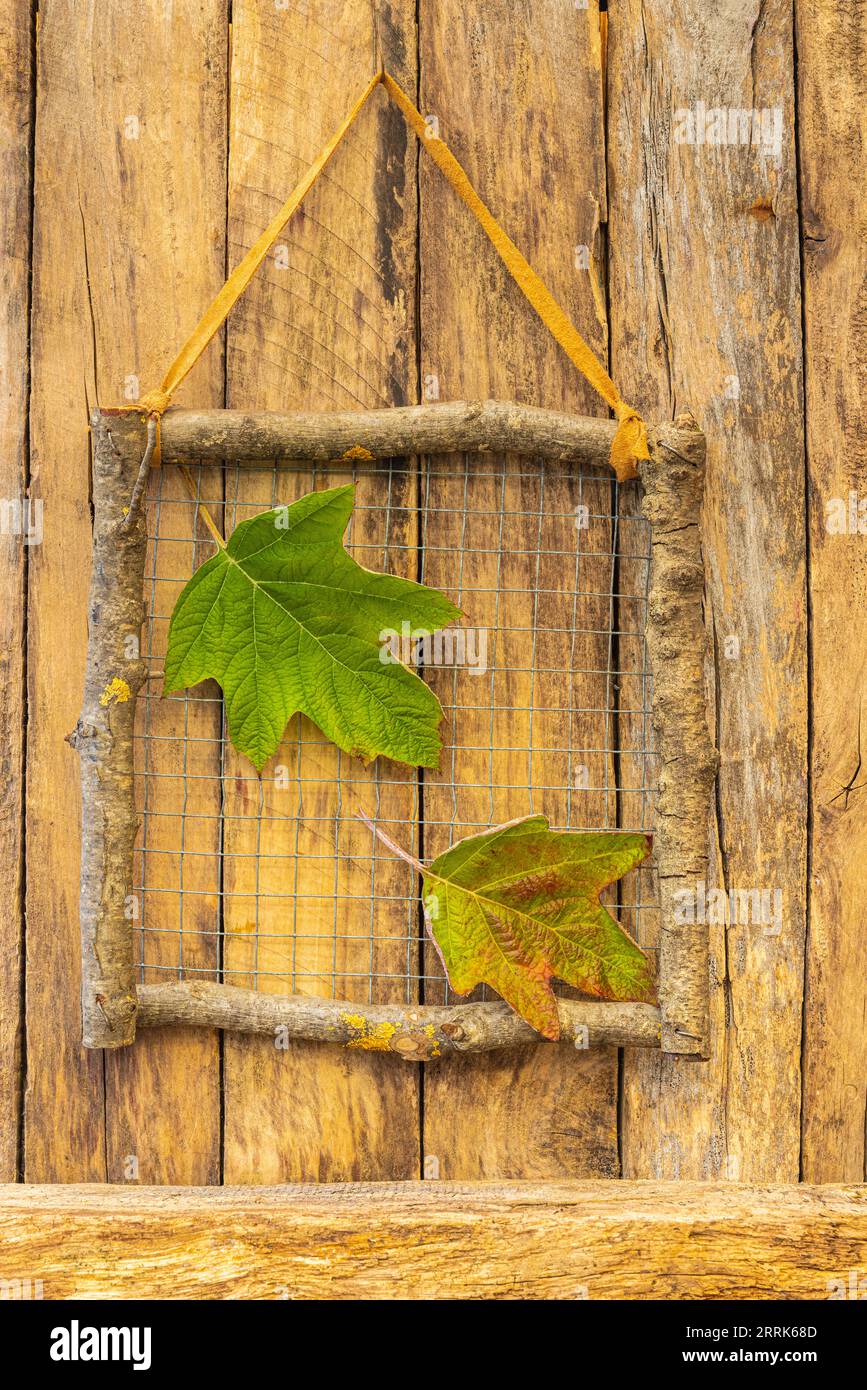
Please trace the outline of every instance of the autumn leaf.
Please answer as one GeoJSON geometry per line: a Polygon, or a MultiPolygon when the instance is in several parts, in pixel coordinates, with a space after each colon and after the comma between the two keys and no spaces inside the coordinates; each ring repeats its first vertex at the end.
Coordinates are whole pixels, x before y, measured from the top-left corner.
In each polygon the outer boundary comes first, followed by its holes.
{"type": "Polygon", "coordinates": [[[454,991],[463,995],[482,982],[496,990],[522,1018],[549,1040],[559,1038],[557,1003],[549,982],[555,976],[585,993],[609,1000],[654,1002],[655,993],[647,957],[600,903],[599,893],[648,857],[651,837],[639,833],[550,831],[547,817],[536,814],[461,840],[428,866],[422,865],[362,817],[391,849],[416,867],[423,877],[425,921],[454,991]]]}
{"type": "Polygon", "coordinates": [[[305,495],[291,505],[263,513],[237,525],[227,544],[197,570],[180,594],[171,619],[164,673],[164,694],[213,678],[223,688],[230,741],[261,770],[269,756],[276,751],[291,715],[300,710],[340,749],[371,759],[380,754],[413,766],[435,767],[439,758],[442,709],[435,695],[417,675],[393,659],[384,660],[381,633],[409,628],[434,633],[461,613],[442,593],[405,579],[364,569],[345,551],[342,539],[353,509],[354,487],[350,485],[305,495]]]}

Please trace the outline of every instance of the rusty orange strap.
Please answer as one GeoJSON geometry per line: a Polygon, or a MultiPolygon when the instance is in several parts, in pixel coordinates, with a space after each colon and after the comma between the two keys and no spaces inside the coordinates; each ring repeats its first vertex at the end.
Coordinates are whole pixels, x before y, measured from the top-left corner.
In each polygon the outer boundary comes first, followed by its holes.
{"type": "Polygon", "coordinates": [[[167,371],[159,388],[146,394],[137,404],[137,408],[159,419],[173,395],[237,302],[278,236],[330,160],[377,85],[381,82],[445,177],[476,218],[519,288],[568,357],[614,412],[620,424],[612,444],[610,462],[619,480],[637,476],[637,460],[649,458],[646,426],[638,412],[624,401],[612,379],[555,299],[475,191],[462,167],[443,141],[432,134],[422,115],[397,82],[384,69],[374,76],[289,197],[226,282],[167,371]]]}

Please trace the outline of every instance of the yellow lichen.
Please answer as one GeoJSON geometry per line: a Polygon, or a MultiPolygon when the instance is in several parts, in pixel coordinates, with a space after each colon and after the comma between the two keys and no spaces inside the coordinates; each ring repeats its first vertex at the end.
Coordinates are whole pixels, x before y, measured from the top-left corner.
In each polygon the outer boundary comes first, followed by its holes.
{"type": "Polygon", "coordinates": [[[100,696],[99,701],[100,706],[105,707],[109,706],[112,702],[121,703],[129,701],[132,692],[127,682],[121,678],[115,676],[105,688],[100,696]]]}
{"type": "Polygon", "coordinates": [[[366,1025],[366,1021],[362,1014],[354,1014],[342,1013],[341,1018],[347,1025],[361,1031],[365,1029],[366,1025]]]}
{"type": "Polygon", "coordinates": [[[341,1013],[342,1021],[358,1031],[358,1036],[350,1039],[345,1045],[349,1049],[379,1051],[390,1051],[390,1041],[398,1030],[396,1025],[389,1022],[372,1024],[361,1014],[341,1013]]]}
{"type": "Polygon", "coordinates": [[[343,453],[342,458],[346,460],[356,459],[366,461],[374,461],[374,455],[368,450],[360,445],[356,444],[343,453]]]}

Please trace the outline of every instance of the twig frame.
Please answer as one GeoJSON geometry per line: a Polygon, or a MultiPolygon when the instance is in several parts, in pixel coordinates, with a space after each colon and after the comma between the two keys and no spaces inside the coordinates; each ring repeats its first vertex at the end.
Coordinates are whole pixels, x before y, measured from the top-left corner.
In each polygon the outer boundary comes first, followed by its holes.
{"type": "MultiPolygon", "coordinates": [[[[81,940],[83,1045],[91,1049],[129,1046],[139,1026],[194,1025],[322,1041],[424,1061],[451,1051],[474,1052],[544,1041],[503,1003],[482,1003],[448,1006],[373,1006],[298,995],[278,996],[219,984],[189,983],[135,986],[132,850],[137,829],[133,776],[133,733],[136,699],[147,674],[139,653],[146,541],[141,480],[147,448],[153,451],[153,428],[135,409],[95,411],[92,421],[94,536],[85,691],[81,715],[69,740],[80,755],[82,796],[81,940]]],[[[558,1000],[562,1042],[581,1048],[600,1044],[648,1047],[700,1059],[708,1053],[708,942],[706,925],[679,921],[677,893],[707,879],[710,805],[717,761],[708,726],[704,681],[704,579],[700,528],[705,448],[704,437],[689,415],[649,432],[651,458],[642,467],[643,511],[652,528],[647,643],[654,688],[652,715],[661,774],[653,830],[660,885],[659,1006],[558,1000]]],[[[160,423],[163,467],[193,459],[230,461],[367,459],[457,451],[482,455],[505,451],[605,468],[617,423],[501,402],[453,403],[341,414],[287,414],[170,410],[160,423]]]]}

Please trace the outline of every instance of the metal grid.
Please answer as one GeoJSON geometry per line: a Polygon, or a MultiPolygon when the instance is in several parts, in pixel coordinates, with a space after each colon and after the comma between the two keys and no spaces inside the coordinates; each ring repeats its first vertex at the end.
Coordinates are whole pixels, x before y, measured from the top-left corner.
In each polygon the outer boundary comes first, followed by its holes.
{"type": "MultiPolygon", "coordinates": [[[[637,484],[620,486],[592,471],[515,457],[498,462],[460,455],[422,461],[191,470],[198,500],[194,506],[179,469],[168,463],[153,475],[150,500],[145,653],[151,675],[138,703],[135,783],[142,824],[135,853],[137,934],[141,982],[204,978],[276,992],[303,992],[367,1002],[448,1002],[450,997],[436,953],[425,943],[416,875],[377,841],[355,815],[361,808],[392,837],[428,861],[462,836],[531,812],[545,812],[553,828],[650,830],[655,781],[649,712],[651,691],[644,637],[649,567],[649,525],[639,516],[637,484]],[[355,481],[356,506],[346,544],[360,564],[430,583],[448,593],[464,611],[464,635],[417,653],[419,668],[445,709],[440,771],[418,771],[380,759],[366,766],[336,749],[306,720],[296,715],[261,779],[227,740],[219,688],[212,683],[163,700],[160,677],[170,614],[183,584],[214,549],[197,511],[203,502],[228,534],[243,519],[311,491],[355,481]]],[[[645,949],[653,949],[657,895],[652,867],[631,874],[608,904],[645,949]]]]}

